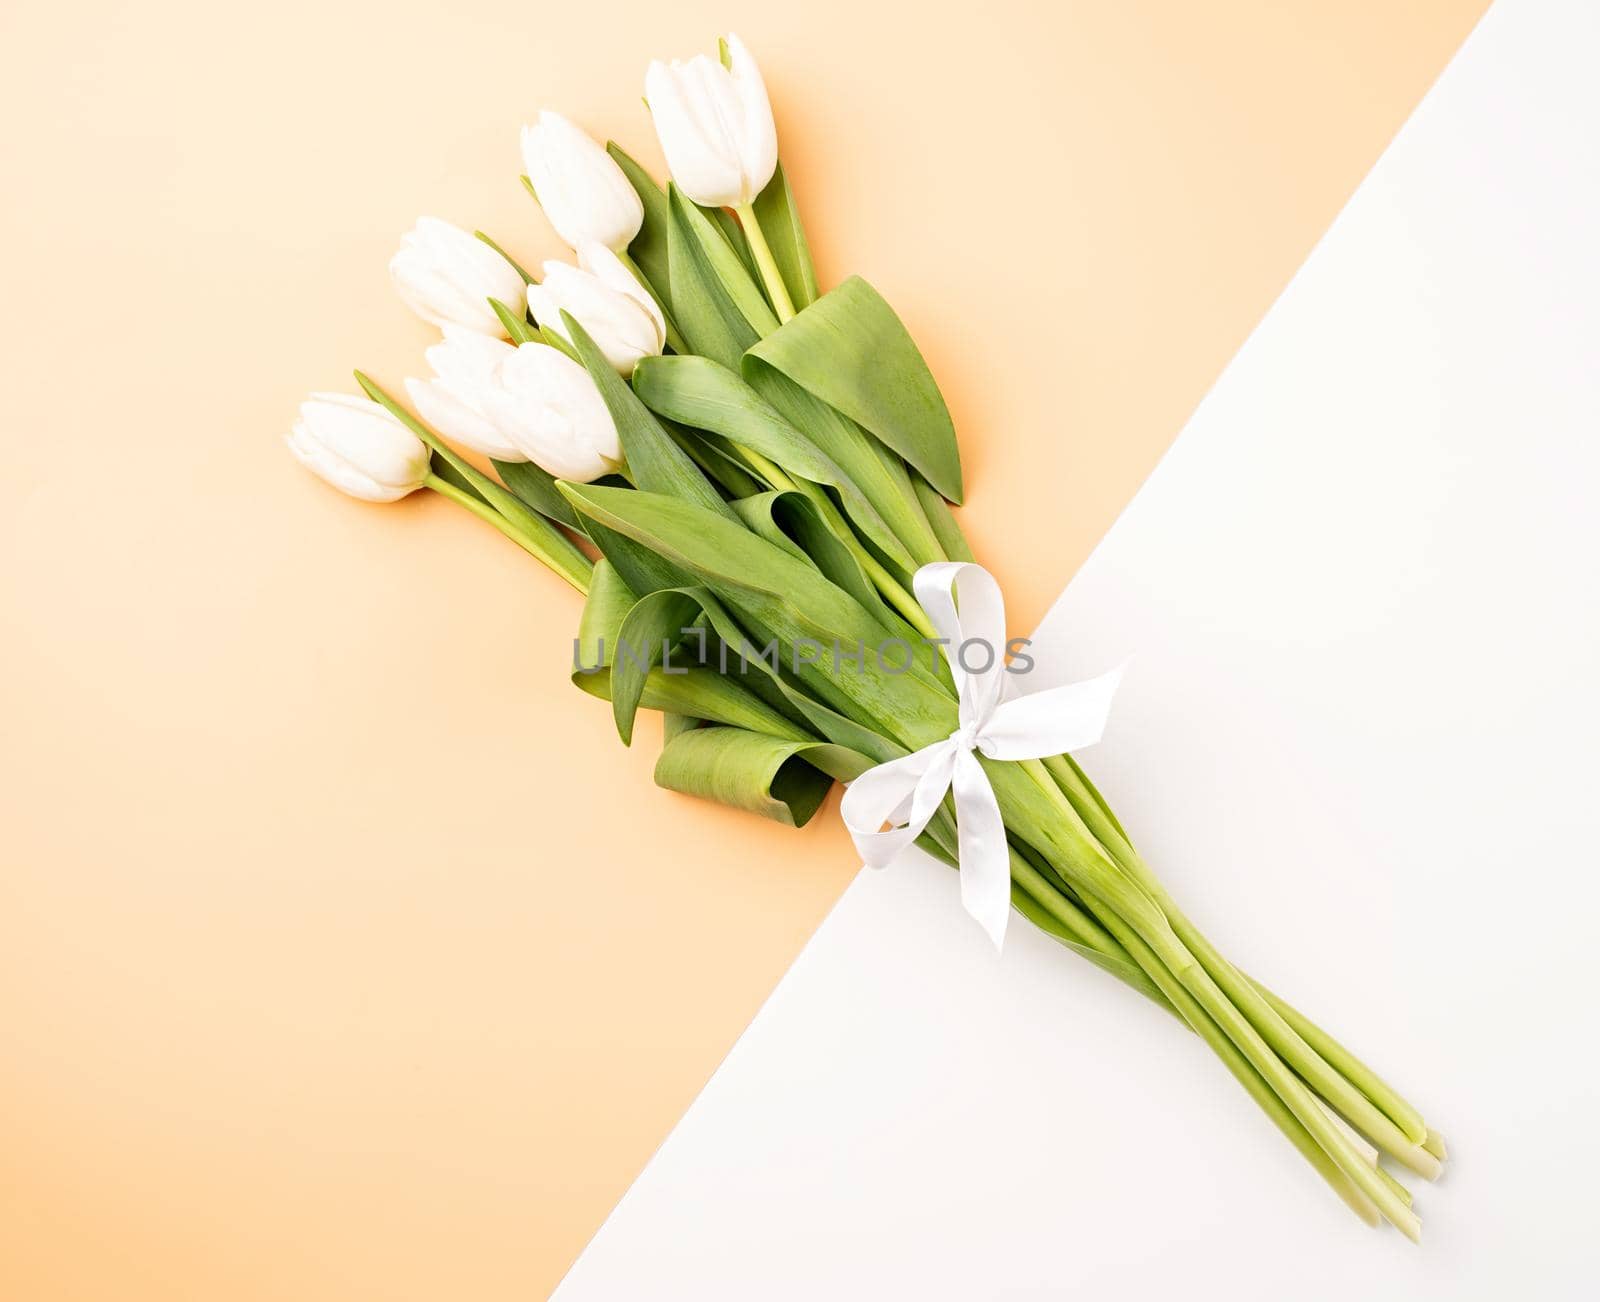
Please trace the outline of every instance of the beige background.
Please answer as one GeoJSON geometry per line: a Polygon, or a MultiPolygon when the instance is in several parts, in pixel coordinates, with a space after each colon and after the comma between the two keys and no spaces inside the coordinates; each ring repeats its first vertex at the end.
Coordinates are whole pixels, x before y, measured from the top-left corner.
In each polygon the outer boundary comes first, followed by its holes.
{"type": "Polygon", "coordinates": [[[383,264],[419,210],[487,229],[528,259],[560,252],[517,184],[516,125],[548,102],[659,164],[638,92],[649,55],[692,52],[731,20],[762,60],[824,280],[860,269],[902,310],[946,390],[968,457],[969,528],[1008,586],[1018,630],[1044,611],[1478,15],[1483,0],[1111,0],[1079,4],[883,5],[458,6],[287,0],[264,11],[186,3],[60,7],[14,0],[0,14],[7,467],[0,643],[4,857],[0,894],[0,1297],[26,1299],[522,1298],[546,1293],[710,1072],[854,868],[833,819],[796,834],[658,792],[649,783],[656,729],[623,751],[603,707],[565,685],[576,598],[500,539],[439,500],[359,508],[296,470],[277,441],[304,390],[344,386],[354,364],[397,383],[430,337],[391,297],[383,264]]]}

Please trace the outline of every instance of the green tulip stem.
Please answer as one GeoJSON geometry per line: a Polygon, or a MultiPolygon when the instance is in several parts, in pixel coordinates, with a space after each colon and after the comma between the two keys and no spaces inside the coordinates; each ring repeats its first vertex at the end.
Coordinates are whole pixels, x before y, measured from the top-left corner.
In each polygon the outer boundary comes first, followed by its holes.
{"type": "MultiPolygon", "coordinates": [[[[1121,908],[1109,893],[1100,900],[1110,911],[1099,920],[1128,948],[1129,937],[1117,934],[1114,919],[1125,923],[1134,940],[1143,944],[1145,952],[1129,949],[1166,994],[1165,979],[1172,978],[1222,1033],[1321,1150],[1382,1215],[1415,1242],[1420,1238],[1421,1223],[1394,1188],[1364,1159],[1353,1141],[1346,1136],[1307,1083],[1297,1075],[1229,997],[1202,960],[1196,957],[1162,912],[1161,904],[1147,895],[1102,848],[1103,865],[1111,870],[1098,879],[1152,918],[1121,917],[1121,908]]],[[[1088,846],[1100,847],[1087,831],[1078,812],[1040,760],[1017,761],[1068,829],[1080,829],[1088,846]]]]}
{"type": "Polygon", "coordinates": [[[733,443],[733,448],[762,479],[766,480],[770,488],[776,491],[801,491],[799,483],[768,457],[743,443],[733,443]]]}
{"type": "Polygon", "coordinates": [[[353,374],[366,395],[385,409],[456,473],[460,480],[471,487],[468,492],[430,474],[425,485],[462,504],[491,523],[585,594],[594,565],[569,537],[527,505],[502,484],[480,470],[398,403],[373,379],[358,369],[353,374]]]}
{"type": "Polygon", "coordinates": [[[1227,963],[1183,913],[1134,850],[1097,791],[1070,757],[1055,757],[1042,761],[1045,769],[1091,831],[1123,869],[1163,909],[1178,937],[1262,1036],[1303,1079],[1383,1152],[1424,1178],[1436,1179],[1440,1172],[1439,1158],[1421,1148],[1428,1130],[1420,1114],[1343,1045],[1269,991],[1227,963]]]}
{"type": "Polygon", "coordinates": [[[831,499],[819,486],[806,481],[800,481],[796,487],[813,501],[829,528],[846,546],[880,594],[920,635],[932,641],[939,641],[937,631],[921,606],[860,540],[831,499]]]}
{"type": "Polygon", "coordinates": [[[746,203],[735,207],[773,308],[781,324],[795,317],[796,312],[774,257],[762,231],[752,203],[746,203]]]}
{"type": "Polygon", "coordinates": [[[846,544],[878,590],[909,625],[930,642],[940,642],[939,634],[918,602],[852,534],[846,544]]]}
{"type": "Polygon", "coordinates": [[[456,503],[490,524],[568,582],[582,594],[587,595],[590,573],[569,557],[549,551],[530,535],[517,528],[511,521],[480,498],[436,475],[431,474],[423,481],[425,487],[456,503]]]}

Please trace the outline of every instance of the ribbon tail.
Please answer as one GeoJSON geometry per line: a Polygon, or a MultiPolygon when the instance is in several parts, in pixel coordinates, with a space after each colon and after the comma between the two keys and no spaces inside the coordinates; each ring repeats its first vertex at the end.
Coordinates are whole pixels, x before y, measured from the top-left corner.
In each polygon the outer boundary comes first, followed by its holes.
{"type": "Polygon", "coordinates": [[[996,760],[1016,760],[1044,758],[1069,752],[1095,744],[1103,734],[1122,672],[1120,667],[1093,679],[1015,697],[998,706],[984,724],[978,743],[983,753],[996,760]]]}
{"type": "Polygon", "coordinates": [[[956,749],[948,742],[941,742],[864,772],[847,786],[841,805],[841,815],[865,864],[874,868],[884,867],[915,842],[937,810],[950,783],[950,772],[956,749]]]}
{"type": "Polygon", "coordinates": [[[991,784],[977,757],[970,750],[957,754],[951,785],[956,810],[959,854],[961,895],[964,908],[983,928],[998,950],[1002,947],[1012,903],[1008,845],[1002,815],[991,784]]]}

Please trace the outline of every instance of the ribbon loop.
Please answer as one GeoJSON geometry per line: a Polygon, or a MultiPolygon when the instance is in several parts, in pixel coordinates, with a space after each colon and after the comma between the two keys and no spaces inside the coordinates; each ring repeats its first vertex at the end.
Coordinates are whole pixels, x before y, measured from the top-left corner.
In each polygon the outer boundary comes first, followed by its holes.
{"type": "Polygon", "coordinates": [[[963,905],[1000,948],[1010,911],[1009,856],[1003,819],[990,781],[978,756],[1004,761],[1045,758],[1085,747],[1100,739],[1121,674],[1120,668],[1092,680],[1005,699],[1005,618],[1002,594],[993,576],[974,562],[938,562],[921,567],[913,578],[913,591],[941,639],[957,691],[959,725],[947,739],[867,771],[848,785],[840,811],[863,862],[874,868],[886,866],[920,837],[949,791],[954,797],[963,905]]]}

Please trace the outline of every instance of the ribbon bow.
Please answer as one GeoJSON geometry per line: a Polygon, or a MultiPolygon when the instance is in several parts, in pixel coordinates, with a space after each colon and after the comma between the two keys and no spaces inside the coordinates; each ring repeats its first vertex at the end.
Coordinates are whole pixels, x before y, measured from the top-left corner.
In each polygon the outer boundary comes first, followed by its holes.
{"type": "Polygon", "coordinates": [[[959,726],[947,739],[866,771],[848,786],[841,805],[841,815],[866,865],[883,868],[917,839],[937,811],[947,791],[954,793],[962,903],[999,948],[1010,911],[1009,855],[1003,819],[989,779],[974,752],[1003,762],[1045,758],[1091,745],[1101,738],[1121,669],[1091,680],[1005,699],[1005,610],[998,583],[982,566],[964,561],[923,565],[912,579],[915,596],[937,631],[957,689],[959,726]]]}

